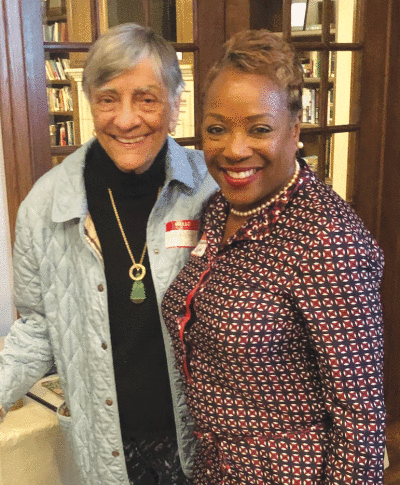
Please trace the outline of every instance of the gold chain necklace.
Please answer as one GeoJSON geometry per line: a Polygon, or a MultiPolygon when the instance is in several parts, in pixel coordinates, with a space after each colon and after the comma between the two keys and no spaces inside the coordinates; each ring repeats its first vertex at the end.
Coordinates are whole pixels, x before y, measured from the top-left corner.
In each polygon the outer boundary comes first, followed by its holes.
{"type": "MultiPolygon", "coordinates": [[[[133,303],[138,304],[143,302],[146,298],[145,289],[144,285],[142,281],[146,273],[146,269],[143,263],[145,255],[147,248],[147,242],[145,242],[141,257],[139,263],[136,263],[131,250],[117,210],[112,192],[110,188],[108,188],[109,195],[116,219],[117,219],[118,225],[126,247],[132,262],[132,265],[129,270],[129,276],[133,281],[133,285],[131,290],[130,299],[133,303]]],[[[158,194],[159,194],[161,189],[160,187],[158,194]]]]}

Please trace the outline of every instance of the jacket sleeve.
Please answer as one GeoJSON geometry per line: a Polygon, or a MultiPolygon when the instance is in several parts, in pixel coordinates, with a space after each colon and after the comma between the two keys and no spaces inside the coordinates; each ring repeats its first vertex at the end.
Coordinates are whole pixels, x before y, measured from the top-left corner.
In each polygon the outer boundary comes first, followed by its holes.
{"type": "Polygon", "coordinates": [[[40,269],[37,256],[38,249],[33,240],[29,224],[28,210],[23,202],[19,211],[17,222],[13,261],[14,269],[14,292],[15,304],[21,317],[13,325],[5,340],[4,348],[0,354],[0,403],[4,410],[8,411],[15,401],[28,392],[32,385],[50,369],[53,362],[51,344],[49,338],[43,307],[40,278],[40,269]]]}
{"type": "Polygon", "coordinates": [[[298,301],[303,313],[318,363],[324,400],[331,419],[324,485],[340,485],[383,484],[383,473],[385,410],[383,398],[383,325],[380,298],[380,286],[383,270],[383,257],[373,238],[365,234],[354,234],[338,230],[327,236],[319,237],[315,247],[304,261],[300,285],[302,289],[298,301]]]}

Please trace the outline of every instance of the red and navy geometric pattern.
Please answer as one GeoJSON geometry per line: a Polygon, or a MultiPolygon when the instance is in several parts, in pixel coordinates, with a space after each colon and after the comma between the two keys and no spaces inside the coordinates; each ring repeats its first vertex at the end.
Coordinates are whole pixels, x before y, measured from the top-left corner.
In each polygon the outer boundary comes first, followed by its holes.
{"type": "Polygon", "coordinates": [[[272,206],[254,216],[225,244],[221,243],[229,207],[221,193],[217,193],[206,210],[203,227],[208,246],[203,255],[192,254],[190,260],[167,292],[163,304],[164,317],[173,340],[178,365],[185,383],[188,406],[195,422],[198,445],[194,471],[194,485],[249,484],[283,484],[300,485],[333,484],[383,484],[383,470],[385,410],[383,399],[383,325],[379,290],[383,268],[383,256],[375,241],[351,208],[300,161],[302,168],[299,180],[272,206]]]}

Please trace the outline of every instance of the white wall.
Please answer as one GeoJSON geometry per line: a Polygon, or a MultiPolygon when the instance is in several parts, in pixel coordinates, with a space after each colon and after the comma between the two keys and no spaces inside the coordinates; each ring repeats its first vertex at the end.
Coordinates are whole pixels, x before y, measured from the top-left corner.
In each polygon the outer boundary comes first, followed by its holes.
{"type": "MultiPolygon", "coordinates": [[[[352,53],[345,51],[338,51],[336,55],[335,78],[334,113],[335,125],[342,125],[349,124],[350,120],[351,90],[351,76],[353,60],[352,53]]],[[[348,133],[341,133],[333,135],[333,162],[332,187],[343,199],[347,200],[347,183],[349,151],[349,142],[350,138],[348,133]]],[[[336,2],[336,41],[342,43],[349,43],[354,42],[354,19],[356,11],[356,5],[355,0],[341,0],[336,2]]]]}
{"type": "Polygon", "coordinates": [[[11,250],[10,231],[8,218],[5,177],[3,149],[1,135],[1,125],[0,127],[0,336],[5,335],[15,318],[16,314],[12,301],[12,287],[11,250]]]}

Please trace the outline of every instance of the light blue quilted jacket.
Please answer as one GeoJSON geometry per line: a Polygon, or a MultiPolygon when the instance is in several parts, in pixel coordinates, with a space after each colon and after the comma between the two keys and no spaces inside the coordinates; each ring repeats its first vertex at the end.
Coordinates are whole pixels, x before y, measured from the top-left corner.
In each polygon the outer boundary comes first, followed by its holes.
{"type": "MultiPolygon", "coordinates": [[[[55,361],[71,416],[60,420],[72,444],[83,485],[99,485],[128,484],[121,438],[114,377],[107,305],[107,290],[101,255],[89,235],[91,220],[88,216],[83,174],[85,154],[92,140],[42,177],[35,185],[19,209],[14,250],[14,266],[15,302],[21,317],[11,328],[0,357],[0,402],[5,411],[49,370],[55,361]]],[[[180,220],[198,220],[207,199],[216,187],[206,169],[201,152],[184,149],[169,138],[167,158],[166,183],[149,218],[147,232],[148,252],[159,306],[166,290],[188,258],[190,249],[180,248],[167,249],[165,243],[166,222],[180,220]]],[[[190,476],[193,451],[192,425],[184,400],[179,374],[175,367],[171,341],[165,327],[162,323],[171,382],[181,461],[185,473],[190,476]]]]}

